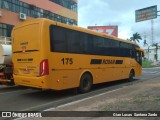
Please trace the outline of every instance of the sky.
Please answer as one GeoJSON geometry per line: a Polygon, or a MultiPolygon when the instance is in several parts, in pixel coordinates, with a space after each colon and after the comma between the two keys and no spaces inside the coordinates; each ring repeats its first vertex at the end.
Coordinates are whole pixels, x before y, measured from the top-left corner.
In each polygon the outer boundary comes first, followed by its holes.
{"type": "MultiPolygon", "coordinates": [[[[143,40],[139,43],[142,47],[145,34],[146,32],[146,40],[148,44],[151,44],[151,29],[152,23],[151,25],[151,20],[144,21],[135,23],[135,10],[136,10],[152,6],[157,5],[158,10],[160,11],[160,4],[160,0],[78,0],[78,26],[86,28],[89,26],[95,26],[95,25],[99,26],[118,25],[118,37],[124,39],[130,38],[133,34],[137,32],[141,35],[143,40]]],[[[160,16],[158,16],[157,18],[153,20],[154,22],[153,26],[154,30],[154,42],[156,43],[160,43],[160,16]]],[[[160,12],[158,14],[160,15],[160,12]]]]}

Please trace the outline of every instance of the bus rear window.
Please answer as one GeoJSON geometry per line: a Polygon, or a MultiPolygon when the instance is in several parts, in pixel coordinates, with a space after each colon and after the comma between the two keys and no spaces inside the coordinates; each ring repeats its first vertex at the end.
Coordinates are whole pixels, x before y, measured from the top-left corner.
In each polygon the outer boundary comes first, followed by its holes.
{"type": "Polygon", "coordinates": [[[27,25],[17,28],[14,30],[13,38],[13,40],[14,38],[13,43],[16,47],[13,48],[13,53],[23,52],[24,49],[26,53],[27,52],[32,52],[39,51],[40,49],[40,27],[38,23],[36,24],[31,24],[27,25]]]}

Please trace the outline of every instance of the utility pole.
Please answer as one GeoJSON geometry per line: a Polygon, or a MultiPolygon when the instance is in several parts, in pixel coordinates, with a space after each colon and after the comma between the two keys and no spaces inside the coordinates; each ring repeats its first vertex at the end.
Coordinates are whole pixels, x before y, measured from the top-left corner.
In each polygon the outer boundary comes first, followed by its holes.
{"type": "Polygon", "coordinates": [[[144,32],[144,48],[147,43],[146,39],[147,37],[146,36],[146,32],[144,32]]]}
{"type": "Polygon", "coordinates": [[[158,43],[156,43],[152,45],[155,46],[155,53],[156,51],[155,57],[156,63],[158,60],[158,43]]]}
{"type": "Polygon", "coordinates": [[[154,43],[154,21],[155,20],[151,19],[151,45],[155,44],[154,43]]]}

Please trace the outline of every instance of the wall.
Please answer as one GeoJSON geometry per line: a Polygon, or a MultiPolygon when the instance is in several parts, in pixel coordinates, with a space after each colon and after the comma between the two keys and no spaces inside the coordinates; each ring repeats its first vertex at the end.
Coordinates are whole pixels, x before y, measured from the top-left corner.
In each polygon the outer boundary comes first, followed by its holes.
{"type": "Polygon", "coordinates": [[[73,11],[63,7],[62,6],[48,0],[37,0],[39,1],[35,0],[20,0],[20,1],[28,3],[33,5],[44,9],[49,11],[63,16],[66,17],[73,19],[77,21],[78,17],[77,18],[77,13],[73,11]]]}

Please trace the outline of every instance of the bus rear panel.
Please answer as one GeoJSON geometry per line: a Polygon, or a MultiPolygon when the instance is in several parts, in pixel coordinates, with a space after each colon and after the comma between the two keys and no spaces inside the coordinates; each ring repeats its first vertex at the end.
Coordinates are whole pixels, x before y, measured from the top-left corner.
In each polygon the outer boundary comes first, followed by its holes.
{"type": "Polygon", "coordinates": [[[41,22],[37,21],[33,22],[27,22],[15,28],[13,34],[13,55],[14,71],[14,75],[15,83],[21,85],[34,87],[39,88],[47,88],[45,80],[48,78],[44,75],[48,75],[48,60],[46,59],[42,59],[43,57],[42,47],[41,40],[42,40],[41,27],[42,27],[41,22]]]}

